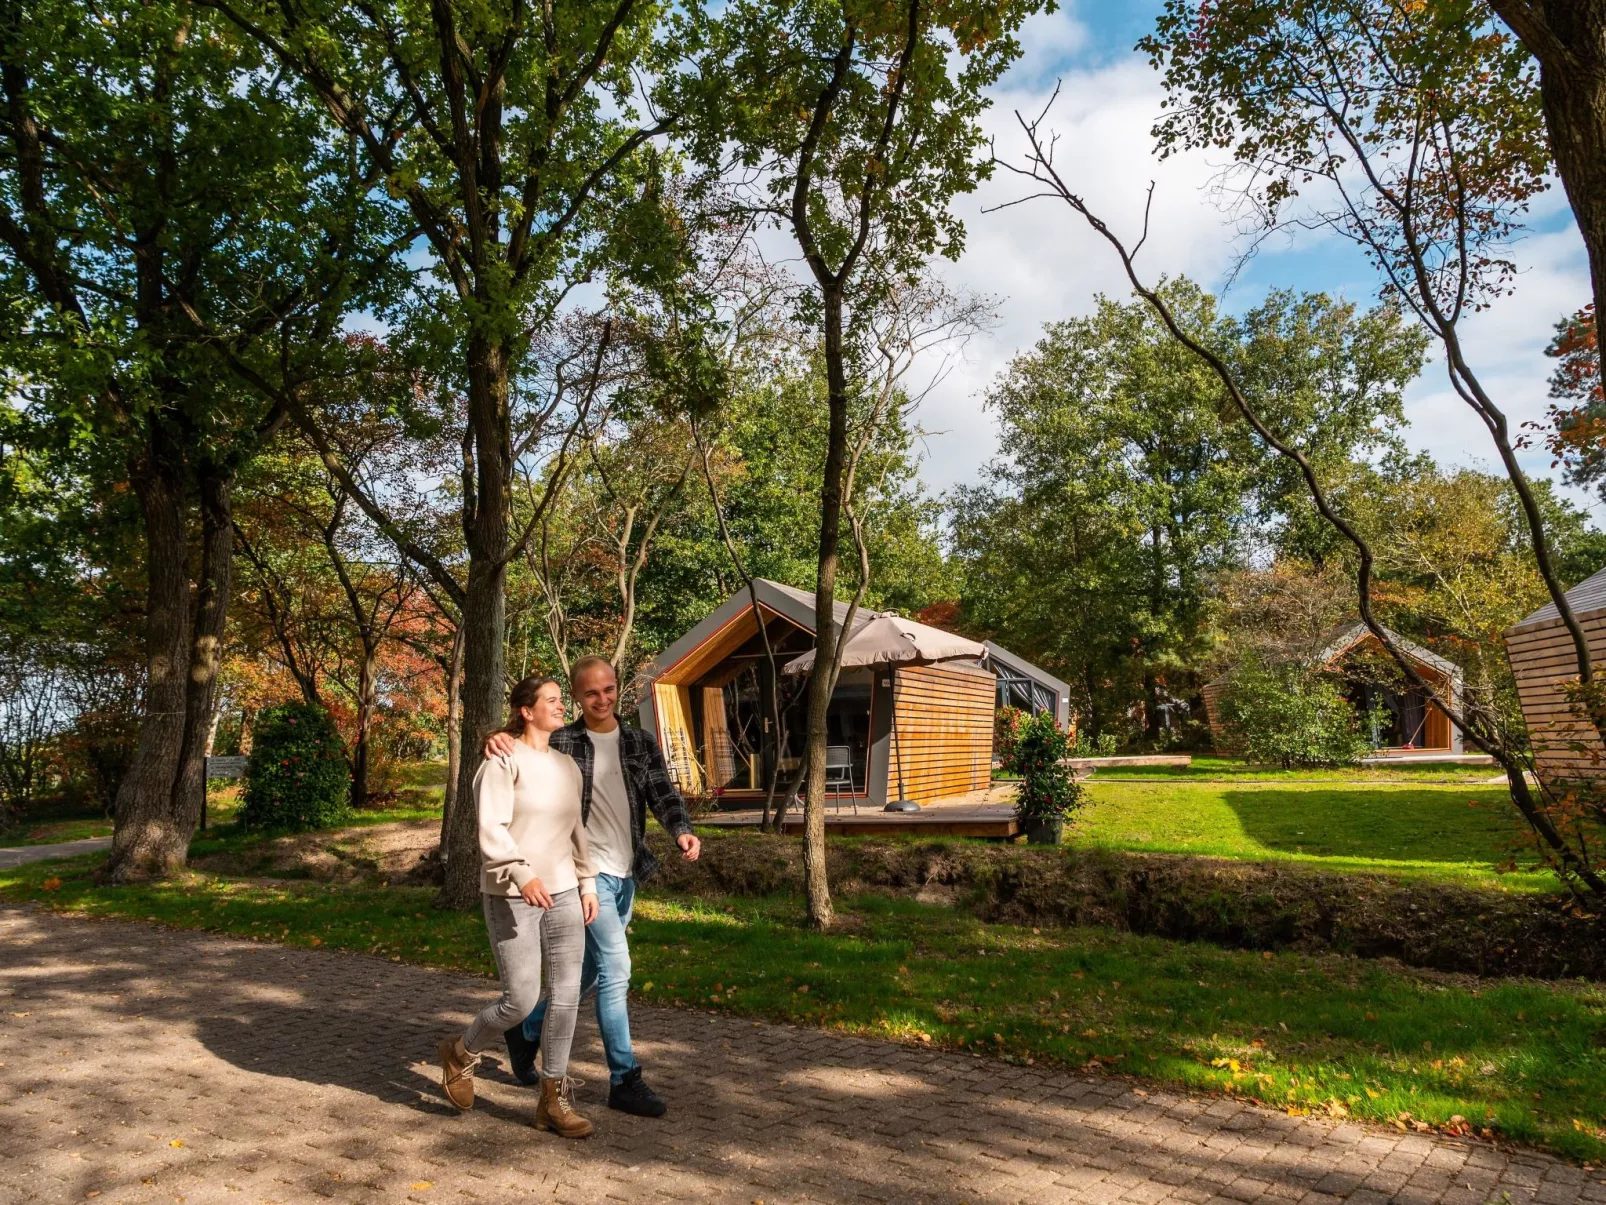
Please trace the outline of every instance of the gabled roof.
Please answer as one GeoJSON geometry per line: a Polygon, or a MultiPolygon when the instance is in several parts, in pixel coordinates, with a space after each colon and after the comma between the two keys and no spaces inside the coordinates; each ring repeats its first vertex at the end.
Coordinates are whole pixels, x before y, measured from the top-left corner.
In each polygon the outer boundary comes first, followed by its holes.
{"type": "MultiPolygon", "coordinates": [[[[1362,621],[1357,620],[1331,629],[1318,638],[1315,644],[1316,651],[1306,659],[1308,664],[1327,665],[1371,637],[1372,633],[1362,621]]],[[[1413,660],[1458,683],[1462,677],[1462,670],[1458,665],[1405,638],[1385,626],[1384,631],[1401,651],[1413,660]]],[[[1229,670],[1205,685],[1212,686],[1226,683],[1232,676],[1234,670],[1229,670]]]]}
{"type": "MultiPolygon", "coordinates": [[[[1319,646],[1320,650],[1312,659],[1316,663],[1325,665],[1371,637],[1372,633],[1362,621],[1356,621],[1332,630],[1321,639],[1319,646]]],[[[1410,641],[1389,629],[1383,628],[1393,643],[1406,655],[1448,677],[1458,677],[1462,671],[1456,664],[1410,641]]]]}
{"type": "MultiPolygon", "coordinates": [[[[1564,593],[1564,595],[1576,616],[1606,608],[1606,569],[1602,569],[1564,593]]],[[[1508,634],[1518,632],[1559,620],[1559,613],[1554,602],[1550,602],[1507,630],[1508,634]]]]}
{"type": "Polygon", "coordinates": [[[1029,678],[1055,690],[1064,698],[1069,697],[1069,685],[1046,671],[1011,652],[995,642],[990,640],[984,642],[989,659],[1021,676],[1029,678]]]}
{"type": "MultiPolygon", "coordinates": [[[[752,608],[749,593],[745,585],[682,636],[643,666],[637,680],[643,686],[654,681],[752,608]]],[[[753,582],[760,606],[812,634],[814,630],[815,598],[813,593],[760,577],[753,582]]],[[[839,631],[847,616],[849,604],[837,600],[834,604],[835,621],[839,631]]],[[[874,611],[861,607],[855,618],[852,631],[857,631],[875,615],[874,611]]]]}

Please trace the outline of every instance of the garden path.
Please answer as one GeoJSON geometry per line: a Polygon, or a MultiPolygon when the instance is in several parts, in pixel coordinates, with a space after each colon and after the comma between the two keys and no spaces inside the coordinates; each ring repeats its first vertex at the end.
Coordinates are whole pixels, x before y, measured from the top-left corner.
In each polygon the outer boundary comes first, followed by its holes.
{"type": "Polygon", "coordinates": [[[112,837],[98,837],[69,842],[5,848],[0,848],[0,869],[9,869],[26,863],[55,858],[73,857],[110,848],[112,837]]]}
{"type": "Polygon", "coordinates": [[[0,1202],[244,1203],[533,1201],[928,1202],[937,1205],[990,1202],[1280,1202],[1425,1205],[1606,1202],[1606,1178],[1540,1154],[1277,1113],[1233,1101],[1146,1089],[1130,1082],[689,1011],[636,1006],[637,1043],[651,1081],[672,1104],[668,1119],[646,1122],[606,1111],[594,1025],[582,1023],[579,1103],[599,1128],[593,1141],[567,1144],[528,1126],[534,1099],[495,1063],[484,1067],[476,1109],[460,1116],[443,1101],[430,1060],[436,1044],[493,995],[489,981],[363,957],[0,906],[0,1202]]]}

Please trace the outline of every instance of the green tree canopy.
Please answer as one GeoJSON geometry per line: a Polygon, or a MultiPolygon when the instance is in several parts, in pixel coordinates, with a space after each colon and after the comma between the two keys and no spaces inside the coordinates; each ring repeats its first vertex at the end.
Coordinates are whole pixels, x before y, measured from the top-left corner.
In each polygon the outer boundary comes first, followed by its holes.
{"type": "MultiPolygon", "coordinates": [[[[1145,737],[1159,738],[1163,710],[1191,699],[1212,639],[1208,601],[1215,579],[1276,540],[1298,514],[1296,485],[1242,425],[1225,420],[1220,383],[1204,364],[1171,338],[1146,305],[1101,298],[1092,317],[1053,324],[1034,350],[1017,358],[987,397],[1000,423],[1000,451],[984,486],[958,492],[952,526],[967,622],[1055,669],[1075,685],[1084,720],[1093,731],[1122,730],[1135,704],[1141,704],[1145,737]]],[[[1214,299],[1186,279],[1165,285],[1165,298],[1179,316],[1237,364],[1283,436],[1305,447],[1319,465],[1338,466],[1396,439],[1401,392],[1420,366],[1422,339],[1386,308],[1365,314],[1321,295],[1275,294],[1239,320],[1219,313],[1214,299]]]]}

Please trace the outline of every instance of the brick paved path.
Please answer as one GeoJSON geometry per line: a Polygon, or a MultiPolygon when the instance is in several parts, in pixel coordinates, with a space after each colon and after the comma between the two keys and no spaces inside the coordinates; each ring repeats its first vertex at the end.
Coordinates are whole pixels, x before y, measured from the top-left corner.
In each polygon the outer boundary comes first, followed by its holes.
{"type": "Polygon", "coordinates": [[[569,1144],[527,1126],[534,1099],[498,1066],[485,1069],[476,1110],[459,1117],[441,1100],[429,1058],[439,1037],[458,1028],[494,991],[490,982],[345,954],[279,947],[0,907],[0,1202],[227,1202],[231,1203],[652,1201],[999,1202],[1461,1202],[1606,1202],[1606,1180],[1538,1155],[1275,1114],[1232,1102],[1137,1090],[1127,1084],[698,1013],[637,1007],[640,1054],[672,1108],[665,1121],[638,1121],[600,1107],[604,1076],[592,1022],[582,1022],[580,1102],[599,1124],[596,1139],[569,1144]]]}

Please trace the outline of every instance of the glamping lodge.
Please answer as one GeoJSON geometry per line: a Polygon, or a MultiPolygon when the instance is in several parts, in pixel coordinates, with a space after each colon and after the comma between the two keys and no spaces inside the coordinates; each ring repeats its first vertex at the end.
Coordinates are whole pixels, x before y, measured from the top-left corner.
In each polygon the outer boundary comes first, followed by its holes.
{"type": "MultiPolygon", "coordinates": [[[[746,588],[739,591],[645,666],[638,681],[641,726],[656,736],[679,788],[696,794],[719,792],[724,803],[752,806],[764,796],[771,771],[778,768],[784,782],[800,768],[804,750],[808,676],[793,664],[813,648],[814,595],[765,579],[757,579],[757,616],[746,588]],[[778,688],[785,735],[772,731],[766,715],[772,683],[778,688]]],[[[1064,685],[1016,657],[909,621],[861,609],[847,638],[915,630],[944,643],[935,663],[853,665],[846,656],[828,714],[827,796],[834,802],[879,810],[890,801],[934,802],[984,789],[990,784],[995,710],[1001,692],[996,668],[1008,657],[1010,670],[1042,704],[1063,711],[1064,685]]],[[[834,619],[840,629],[849,608],[839,601],[834,619]]]]}
{"type": "Polygon", "coordinates": [[[1012,707],[1034,715],[1045,712],[1052,714],[1060,727],[1068,729],[1071,725],[1069,688],[1066,683],[1052,676],[992,641],[987,641],[984,646],[987,651],[982,663],[994,672],[996,679],[996,705],[999,710],[1012,707]]]}
{"type": "MultiPolygon", "coordinates": [[[[1363,716],[1380,709],[1384,723],[1371,734],[1374,745],[1385,755],[1436,754],[1459,756],[1464,752],[1462,736],[1433,698],[1443,699],[1452,708],[1459,708],[1463,679],[1460,667],[1389,630],[1389,636],[1432,689],[1432,697],[1405,681],[1385,649],[1364,624],[1357,621],[1334,630],[1319,640],[1317,650],[1307,662],[1341,678],[1344,693],[1363,716]]],[[[1232,677],[1230,672],[1206,685],[1202,690],[1213,744],[1218,751],[1230,755],[1236,751],[1221,718],[1221,699],[1232,677]]]]}
{"type": "MultiPolygon", "coordinates": [[[[1575,711],[1566,696],[1566,687],[1578,679],[1575,645],[1554,604],[1550,602],[1505,632],[1505,643],[1529,737],[1538,776],[1547,788],[1559,782],[1606,778],[1606,753],[1594,728],[1585,717],[1575,711]]],[[[1564,593],[1587,639],[1591,659],[1597,666],[1606,659],[1606,570],[1602,570],[1564,593]]]]}

